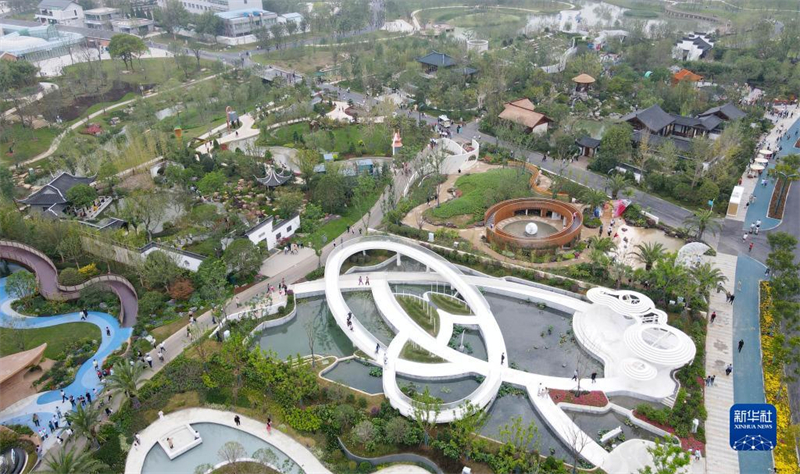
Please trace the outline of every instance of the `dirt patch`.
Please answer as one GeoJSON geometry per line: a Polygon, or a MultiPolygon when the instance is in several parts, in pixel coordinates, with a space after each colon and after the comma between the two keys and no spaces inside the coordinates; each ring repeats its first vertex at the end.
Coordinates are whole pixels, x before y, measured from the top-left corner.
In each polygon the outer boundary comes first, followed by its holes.
{"type": "Polygon", "coordinates": [[[118,188],[130,191],[136,189],[140,189],[147,190],[154,189],[155,185],[149,173],[145,172],[133,174],[124,178],[122,182],[117,185],[118,188]]]}
{"type": "MultiPolygon", "coordinates": [[[[138,86],[126,82],[116,81],[112,83],[111,88],[106,91],[101,93],[79,96],[63,107],[58,112],[63,121],[71,121],[83,115],[89,107],[98,103],[113,102],[118,101],[127,94],[133,92],[140,93],[138,86]]],[[[145,91],[152,89],[154,84],[143,85],[145,91]]]]}

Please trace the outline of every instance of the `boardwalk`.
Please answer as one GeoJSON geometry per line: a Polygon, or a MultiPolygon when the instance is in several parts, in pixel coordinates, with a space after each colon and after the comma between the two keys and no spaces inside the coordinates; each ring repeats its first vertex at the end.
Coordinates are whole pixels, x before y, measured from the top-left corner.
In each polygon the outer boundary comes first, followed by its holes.
{"type": "MultiPolygon", "coordinates": [[[[716,311],[717,317],[714,323],[708,326],[706,341],[706,354],[705,361],[706,375],[716,375],[714,386],[705,388],[705,404],[708,415],[705,425],[706,443],[706,472],[736,474],[740,473],[738,455],[728,444],[729,432],[729,410],[734,402],[733,376],[725,376],[725,369],[732,360],[733,344],[733,306],[727,303],[725,293],[712,291],[709,311],[716,311]]],[[[706,257],[706,260],[717,266],[728,279],[725,286],[728,291],[733,293],[735,284],[736,256],[721,253],[714,257],[706,257]]]]}

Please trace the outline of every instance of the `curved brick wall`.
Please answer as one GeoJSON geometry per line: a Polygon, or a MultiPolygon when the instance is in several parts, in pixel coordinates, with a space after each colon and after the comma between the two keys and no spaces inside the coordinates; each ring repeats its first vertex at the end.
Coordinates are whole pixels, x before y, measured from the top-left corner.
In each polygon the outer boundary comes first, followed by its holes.
{"type": "Polygon", "coordinates": [[[489,243],[513,249],[545,249],[559,247],[569,244],[579,238],[583,225],[583,217],[579,208],[571,204],[557,200],[541,198],[521,198],[501,202],[489,208],[486,212],[484,217],[486,237],[489,243]],[[541,238],[526,238],[513,235],[498,228],[497,223],[515,216],[517,211],[525,210],[534,210],[551,211],[559,214],[565,218],[567,225],[561,230],[549,236],[541,238]]]}

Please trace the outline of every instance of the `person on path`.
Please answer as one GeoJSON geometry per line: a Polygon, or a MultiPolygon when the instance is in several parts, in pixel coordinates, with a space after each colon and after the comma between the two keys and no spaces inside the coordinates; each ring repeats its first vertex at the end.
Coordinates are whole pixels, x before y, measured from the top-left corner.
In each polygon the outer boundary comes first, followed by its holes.
{"type": "Polygon", "coordinates": [[[370,285],[369,277],[368,274],[365,278],[365,285],[368,286],[370,285]]]}
{"type": "Polygon", "coordinates": [[[504,363],[505,359],[505,353],[502,353],[501,356],[501,366],[504,363]]]}
{"type": "Polygon", "coordinates": [[[55,429],[54,425],[52,421],[48,421],[48,426],[50,430],[51,434],[52,433],[56,430],[55,429]]]}
{"type": "Polygon", "coordinates": [[[717,315],[716,311],[713,311],[710,318],[710,323],[713,324],[717,316],[717,315]]]}
{"type": "Polygon", "coordinates": [[[153,360],[150,354],[148,353],[145,359],[151,369],[153,366],[153,360]]]}
{"type": "Polygon", "coordinates": [[[234,420],[236,426],[240,426],[241,423],[239,415],[235,415],[234,420]]]}
{"type": "Polygon", "coordinates": [[[712,375],[711,378],[711,386],[714,386],[715,382],[715,375],[712,375]]]}
{"type": "Polygon", "coordinates": [[[359,278],[358,282],[359,286],[363,285],[363,280],[362,276],[359,276],[359,278]]]}
{"type": "Polygon", "coordinates": [[[105,410],[104,410],[107,417],[110,417],[113,412],[113,411],[110,407],[106,407],[105,410]]]}
{"type": "Polygon", "coordinates": [[[85,394],[85,398],[86,398],[89,404],[91,404],[92,400],[91,395],[88,391],[85,394]]]}
{"type": "Polygon", "coordinates": [[[573,374],[572,379],[573,381],[577,381],[578,379],[578,370],[576,369],[573,374]]]}
{"type": "Polygon", "coordinates": [[[111,332],[109,327],[106,327],[106,334],[109,338],[111,336],[111,332]]]}
{"type": "Polygon", "coordinates": [[[729,304],[733,304],[735,298],[735,294],[731,293],[733,294],[730,294],[729,304]]]}
{"type": "Polygon", "coordinates": [[[159,343],[159,352],[163,353],[166,352],[165,346],[163,341],[159,343]]]}
{"type": "Polygon", "coordinates": [[[709,375],[705,378],[704,382],[706,387],[710,387],[711,385],[711,376],[709,375]]]}
{"type": "Polygon", "coordinates": [[[738,341],[738,350],[739,354],[741,352],[744,345],[744,343],[743,339],[740,339],[739,343],[738,341]]]}
{"type": "Polygon", "coordinates": [[[268,434],[271,434],[271,430],[272,424],[271,418],[268,417],[267,424],[266,426],[268,434]]]}
{"type": "Polygon", "coordinates": [[[592,383],[596,383],[596,380],[597,374],[598,373],[595,372],[591,373],[591,381],[592,383]]]}
{"type": "Polygon", "coordinates": [[[35,412],[32,417],[32,421],[33,423],[36,427],[40,427],[40,423],[38,415],[35,412]]]}
{"type": "Polygon", "coordinates": [[[754,246],[754,244],[752,241],[749,245],[748,250],[748,252],[751,252],[754,246]]]}
{"type": "Polygon", "coordinates": [[[61,397],[62,399],[62,403],[66,402],[66,395],[64,389],[60,390],[61,397]]]}
{"type": "Polygon", "coordinates": [[[76,405],[75,400],[73,395],[70,395],[69,398],[69,400],[73,409],[77,406],[76,405]]]}
{"type": "Polygon", "coordinates": [[[742,238],[742,242],[745,243],[747,241],[748,235],[747,233],[744,233],[742,238]]]}
{"type": "Polygon", "coordinates": [[[769,267],[766,267],[764,275],[767,277],[771,276],[770,275],[770,271],[771,271],[769,267]]]}
{"type": "Polygon", "coordinates": [[[732,370],[732,364],[729,363],[727,367],[726,368],[725,373],[726,371],[726,376],[729,376],[731,374],[732,370]]]}
{"type": "Polygon", "coordinates": [[[379,353],[380,349],[380,343],[378,343],[376,344],[376,348],[375,352],[376,354],[379,353]]]}
{"type": "Polygon", "coordinates": [[[750,224],[749,233],[752,234],[756,231],[755,230],[756,226],[754,222],[750,224]]]}
{"type": "Polygon", "coordinates": [[[99,365],[96,359],[93,359],[93,365],[95,370],[99,369],[98,368],[98,364],[99,365]]]}
{"type": "Polygon", "coordinates": [[[140,446],[141,444],[141,439],[139,433],[136,433],[134,436],[134,446],[140,446]]]}
{"type": "Polygon", "coordinates": [[[167,440],[170,450],[174,449],[174,446],[172,438],[168,437],[167,440]]]}
{"type": "Polygon", "coordinates": [[[164,361],[164,356],[162,352],[159,352],[158,355],[159,360],[162,364],[164,361]]]}

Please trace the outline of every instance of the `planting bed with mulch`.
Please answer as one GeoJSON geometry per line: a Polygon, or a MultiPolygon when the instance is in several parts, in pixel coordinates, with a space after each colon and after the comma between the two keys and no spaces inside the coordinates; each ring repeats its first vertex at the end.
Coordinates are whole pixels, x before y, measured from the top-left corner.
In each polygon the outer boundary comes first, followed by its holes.
{"type": "Polygon", "coordinates": [[[550,389],[549,394],[552,400],[557,404],[561,402],[587,406],[600,407],[605,407],[609,402],[603,391],[581,391],[580,396],[576,396],[574,391],[569,390],[550,389]]]}

